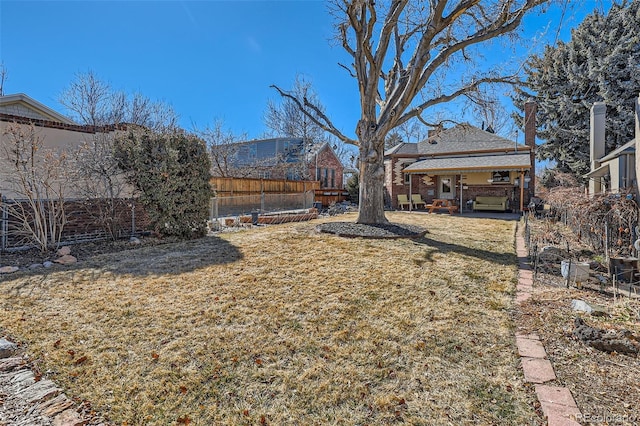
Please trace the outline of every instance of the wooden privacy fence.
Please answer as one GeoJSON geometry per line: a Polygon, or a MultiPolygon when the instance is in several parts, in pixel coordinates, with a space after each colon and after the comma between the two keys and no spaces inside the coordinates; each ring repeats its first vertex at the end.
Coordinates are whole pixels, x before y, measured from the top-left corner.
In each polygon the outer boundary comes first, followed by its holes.
{"type": "Polygon", "coordinates": [[[210,181],[211,186],[215,190],[218,197],[223,197],[269,193],[276,194],[305,193],[311,190],[320,189],[320,181],[296,181],[280,179],[262,179],[244,178],[222,177],[213,177],[210,181]]]}
{"type": "MultiPolygon", "coordinates": [[[[332,188],[320,188],[320,181],[296,181],[280,179],[264,179],[221,177],[215,177],[210,180],[211,187],[216,191],[217,198],[236,197],[276,194],[306,194],[310,191],[314,192],[316,202],[320,202],[323,207],[329,206],[330,204],[344,201],[349,198],[349,194],[344,189],[332,188]]],[[[240,197],[237,202],[239,204],[245,204],[240,197]]],[[[234,204],[229,200],[225,200],[225,204],[234,204]]],[[[305,203],[308,201],[305,195],[305,203]]],[[[252,204],[260,204],[256,202],[252,204]]]]}

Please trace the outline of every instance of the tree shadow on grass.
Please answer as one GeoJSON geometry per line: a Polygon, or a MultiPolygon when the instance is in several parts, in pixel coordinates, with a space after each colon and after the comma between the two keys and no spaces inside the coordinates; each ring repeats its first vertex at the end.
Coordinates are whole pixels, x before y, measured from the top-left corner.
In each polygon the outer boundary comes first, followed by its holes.
{"type": "MultiPolygon", "coordinates": [[[[200,239],[185,241],[170,242],[148,245],[122,248],[117,251],[107,253],[91,255],[78,255],[78,263],[66,266],[55,264],[50,269],[40,268],[32,270],[24,269],[17,273],[5,276],[0,282],[18,279],[20,287],[28,287],[41,281],[46,282],[48,278],[61,273],[75,275],[76,272],[89,271],[93,274],[110,273],[116,275],[146,276],[151,275],[176,275],[197,270],[208,266],[232,263],[241,259],[243,255],[237,247],[225,240],[215,236],[209,236],[200,239]]],[[[21,290],[13,285],[14,290],[21,290]]],[[[72,248],[72,254],[76,251],[72,248]]]]}
{"type": "Polygon", "coordinates": [[[237,247],[223,239],[211,236],[194,240],[163,244],[138,249],[120,253],[113,253],[97,256],[79,264],[78,267],[90,268],[95,267],[115,274],[140,276],[153,275],[176,275],[197,270],[209,266],[232,263],[241,259],[243,255],[237,247]]]}
{"type": "Polygon", "coordinates": [[[425,254],[425,261],[434,262],[433,254],[439,252],[444,254],[452,252],[484,260],[490,261],[497,264],[504,265],[512,265],[517,264],[518,259],[515,253],[499,253],[482,249],[478,249],[455,244],[447,243],[429,238],[425,236],[421,238],[413,240],[415,243],[425,245],[436,249],[425,254]]]}

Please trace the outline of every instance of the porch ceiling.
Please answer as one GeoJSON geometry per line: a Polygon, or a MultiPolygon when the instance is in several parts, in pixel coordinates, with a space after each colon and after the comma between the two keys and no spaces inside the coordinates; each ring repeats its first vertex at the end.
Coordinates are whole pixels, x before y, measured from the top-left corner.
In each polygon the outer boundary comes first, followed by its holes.
{"type": "Polygon", "coordinates": [[[529,152],[520,154],[511,154],[472,156],[427,159],[416,162],[403,169],[403,173],[429,173],[433,174],[444,173],[461,173],[480,172],[498,170],[522,170],[530,168],[531,164],[529,152]]]}

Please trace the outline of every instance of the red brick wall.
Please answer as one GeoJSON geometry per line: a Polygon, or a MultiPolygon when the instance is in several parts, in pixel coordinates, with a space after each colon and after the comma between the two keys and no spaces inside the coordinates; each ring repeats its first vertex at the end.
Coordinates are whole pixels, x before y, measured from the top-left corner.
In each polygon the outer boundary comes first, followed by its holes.
{"type": "Polygon", "coordinates": [[[528,198],[535,195],[535,187],[536,183],[535,170],[535,158],[536,144],[535,140],[536,134],[536,118],[537,104],[534,102],[527,102],[525,105],[525,126],[524,131],[525,145],[530,146],[530,152],[531,164],[529,188],[524,191],[529,193],[526,195],[528,198]]]}
{"type": "MultiPolygon", "coordinates": [[[[321,187],[343,188],[343,174],[344,168],[341,162],[329,147],[326,147],[317,154],[317,167],[320,172],[321,182],[324,177],[324,169],[335,170],[335,180],[334,185],[331,185],[331,175],[329,171],[329,182],[327,182],[327,186],[323,186],[322,182],[321,187]]],[[[316,164],[315,160],[312,160],[309,165],[309,175],[314,181],[316,178],[316,164]]]]}
{"type": "MultiPolygon", "coordinates": [[[[104,230],[99,220],[96,219],[100,211],[98,204],[101,200],[89,200],[85,201],[74,200],[65,202],[65,210],[67,218],[67,222],[63,230],[62,241],[67,241],[104,236],[104,230]]],[[[131,235],[132,223],[132,209],[130,200],[118,200],[115,217],[117,218],[113,225],[117,235],[124,237],[131,235]]],[[[16,247],[26,244],[16,227],[16,218],[9,214],[8,221],[8,229],[7,248],[16,247]]],[[[147,229],[149,222],[148,216],[140,203],[135,202],[135,227],[137,233],[147,229]]],[[[28,213],[27,203],[22,203],[25,207],[28,213]]],[[[11,209],[13,205],[8,203],[11,209]]]]}

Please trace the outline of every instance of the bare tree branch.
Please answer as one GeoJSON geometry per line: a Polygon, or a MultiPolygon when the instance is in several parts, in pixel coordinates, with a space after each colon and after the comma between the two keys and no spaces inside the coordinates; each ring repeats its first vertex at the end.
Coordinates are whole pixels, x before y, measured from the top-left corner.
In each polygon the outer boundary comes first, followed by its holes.
{"type": "Polygon", "coordinates": [[[356,141],[347,137],[335,127],[329,118],[316,106],[305,99],[302,103],[299,99],[288,92],[283,90],[275,85],[269,86],[273,88],[283,97],[289,99],[296,104],[301,111],[317,125],[325,131],[330,133],[336,137],[342,142],[350,144],[357,145],[356,141]],[[313,112],[312,114],[309,110],[313,112]]]}

